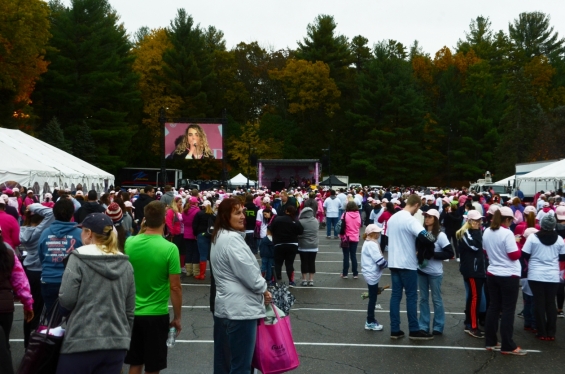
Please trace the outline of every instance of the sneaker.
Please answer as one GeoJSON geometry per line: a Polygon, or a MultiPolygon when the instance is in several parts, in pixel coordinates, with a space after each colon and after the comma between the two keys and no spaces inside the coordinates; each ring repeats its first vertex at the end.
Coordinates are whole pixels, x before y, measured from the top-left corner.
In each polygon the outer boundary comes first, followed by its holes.
{"type": "Polygon", "coordinates": [[[523,318],[524,318],[523,311],[522,311],[516,315],[518,316],[516,317],[523,318]]]}
{"type": "Polygon", "coordinates": [[[339,239],[339,237],[338,236],[334,236],[334,239],[339,239]]]}
{"type": "Polygon", "coordinates": [[[501,351],[501,354],[510,355],[512,355],[523,356],[527,354],[527,351],[525,350],[523,350],[519,347],[518,346],[515,350],[511,351],[501,351]]]}
{"type": "Polygon", "coordinates": [[[460,262],[460,258],[457,258],[456,261],[459,262],[460,262]]]}
{"type": "Polygon", "coordinates": [[[442,332],[435,330],[434,330],[432,334],[435,336],[442,336],[443,334],[442,332]]]}
{"type": "Polygon", "coordinates": [[[379,331],[383,330],[383,325],[378,324],[378,322],[371,323],[367,323],[366,321],[365,325],[365,329],[368,330],[379,331]]]}
{"type": "Polygon", "coordinates": [[[418,331],[412,332],[409,333],[409,339],[412,340],[430,340],[434,339],[434,336],[422,330],[418,331]]]}
{"type": "Polygon", "coordinates": [[[186,268],[182,267],[181,270],[182,273],[185,274],[187,273],[186,268]]]}
{"type": "Polygon", "coordinates": [[[331,239],[331,236],[326,236],[326,239],[331,239]]]}
{"type": "Polygon", "coordinates": [[[404,337],[405,335],[403,331],[400,330],[396,332],[391,332],[390,337],[392,339],[399,339],[404,337]]]}
{"type": "Polygon", "coordinates": [[[294,288],[296,285],[294,281],[289,281],[289,286],[290,288],[294,288]]]}
{"type": "Polygon", "coordinates": [[[559,311],[557,314],[557,317],[560,318],[565,318],[565,313],[563,311],[559,311]]]}
{"type": "Polygon", "coordinates": [[[353,279],[358,279],[358,277],[359,276],[355,275],[354,274],[353,279]]]}
{"type": "Polygon", "coordinates": [[[449,259],[445,259],[444,262],[449,262],[450,260],[449,259]]]}
{"type": "Polygon", "coordinates": [[[471,329],[468,333],[470,336],[481,339],[485,337],[484,332],[478,329],[471,329]]]}
{"type": "Polygon", "coordinates": [[[304,279],[301,283],[301,286],[307,286],[308,284],[309,283],[305,280],[304,279]]]}
{"type": "Polygon", "coordinates": [[[469,333],[471,329],[471,326],[467,325],[464,327],[464,332],[467,333],[469,333]]]}
{"type": "Polygon", "coordinates": [[[308,286],[313,287],[314,285],[314,281],[309,281],[308,284],[308,286]]]}
{"type": "Polygon", "coordinates": [[[348,279],[348,277],[346,274],[345,276],[342,274],[340,274],[340,277],[343,279],[348,279]]]}
{"type": "Polygon", "coordinates": [[[500,351],[501,349],[501,343],[498,343],[494,346],[485,346],[486,350],[493,351],[500,351]]]}

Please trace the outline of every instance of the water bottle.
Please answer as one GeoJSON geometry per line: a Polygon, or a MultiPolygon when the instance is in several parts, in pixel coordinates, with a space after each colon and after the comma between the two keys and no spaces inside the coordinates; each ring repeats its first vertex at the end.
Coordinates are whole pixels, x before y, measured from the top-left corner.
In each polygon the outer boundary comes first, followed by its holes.
{"type": "Polygon", "coordinates": [[[168,336],[166,343],[167,347],[170,348],[174,347],[176,342],[176,329],[175,327],[171,327],[169,331],[168,336]]]}

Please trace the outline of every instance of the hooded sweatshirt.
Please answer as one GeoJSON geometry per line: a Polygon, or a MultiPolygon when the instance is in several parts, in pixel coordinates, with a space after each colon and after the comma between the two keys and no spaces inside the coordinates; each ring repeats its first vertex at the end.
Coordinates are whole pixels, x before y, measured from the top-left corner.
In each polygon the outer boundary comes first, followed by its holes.
{"type": "Polygon", "coordinates": [[[86,202],[76,211],[74,216],[75,222],[80,223],[84,220],[86,216],[92,213],[104,213],[105,211],[104,207],[100,204],[97,202],[93,202],[87,201],[89,202],[86,202]]]}
{"type": "Polygon", "coordinates": [[[302,234],[298,238],[298,247],[299,251],[306,252],[317,252],[319,243],[318,232],[319,225],[317,219],[315,218],[313,209],[309,207],[305,207],[302,211],[299,216],[299,221],[304,229],[302,234]]]}
{"type": "Polygon", "coordinates": [[[41,235],[39,241],[39,257],[43,267],[41,280],[46,283],[61,283],[64,270],[63,259],[75,249],[82,246],[81,235],[81,231],[74,222],[66,222],[55,220],[41,235]]]}
{"type": "Polygon", "coordinates": [[[104,253],[95,245],[86,245],[72,252],[65,270],[59,294],[59,300],[62,307],[71,311],[66,330],[61,351],[64,354],[100,350],[129,350],[135,310],[135,284],[133,274],[133,268],[129,261],[128,256],[120,254],[113,255],[104,253]]]}
{"type": "Polygon", "coordinates": [[[170,206],[174,199],[174,195],[173,191],[168,191],[161,197],[160,201],[168,207],[169,206],[170,206]]]}
{"type": "Polygon", "coordinates": [[[42,265],[39,256],[39,242],[42,232],[50,226],[54,220],[53,211],[52,209],[36,203],[29,206],[28,208],[33,214],[37,214],[45,218],[36,226],[22,226],[20,229],[20,238],[21,244],[25,246],[25,250],[27,251],[27,255],[23,263],[27,270],[36,271],[42,271],[42,265]]]}

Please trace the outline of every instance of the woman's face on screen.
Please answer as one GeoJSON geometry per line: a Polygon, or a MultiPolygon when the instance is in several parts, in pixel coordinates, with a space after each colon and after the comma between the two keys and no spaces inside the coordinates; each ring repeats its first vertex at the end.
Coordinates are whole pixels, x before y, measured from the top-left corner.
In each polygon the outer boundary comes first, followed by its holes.
{"type": "Polygon", "coordinates": [[[200,139],[199,135],[198,130],[194,128],[190,128],[187,133],[187,137],[190,145],[193,146],[196,144],[196,145],[200,145],[200,139]]]}

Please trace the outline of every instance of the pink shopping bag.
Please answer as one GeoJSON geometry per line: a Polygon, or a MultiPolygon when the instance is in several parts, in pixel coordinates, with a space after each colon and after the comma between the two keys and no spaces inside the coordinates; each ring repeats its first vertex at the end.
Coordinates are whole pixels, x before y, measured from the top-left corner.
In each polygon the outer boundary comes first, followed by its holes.
{"type": "Polygon", "coordinates": [[[277,324],[266,325],[263,318],[260,321],[257,330],[256,342],[252,364],[253,367],[259,370],[264,374],[274,374],[286,372],[296,369],[299,365],[299,361],[292,335],[290,323],[290,317],[280,318],[276,308],[273,307],[277,321],[277,324]]]}

